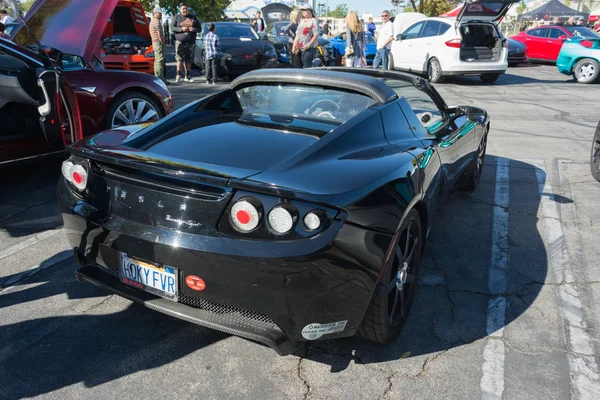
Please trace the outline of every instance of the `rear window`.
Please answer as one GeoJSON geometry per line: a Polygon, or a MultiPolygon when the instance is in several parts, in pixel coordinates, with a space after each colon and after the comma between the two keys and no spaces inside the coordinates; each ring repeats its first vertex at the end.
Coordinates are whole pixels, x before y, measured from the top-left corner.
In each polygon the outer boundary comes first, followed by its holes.
{"type": "Polygon", "coordinates": [[[485,2],[484,4],[480,3],[475,3],[469,4],[465,10],[465,15],[469,15],[471,16],[475,15],[482,16],[493,16],[498,15],[503,8],[506,7],[506,4],[501,2],[495,3],[491,3],[485,2]]]}
{"type": "Polygon", "coordinates": [[[574,36],[591,37],[600,38],[600,34],[597,33],[590,29],[586,27],[578,26],[563,26],[564,30],[565,29],[569,32],[574,36]]]}
{"type": "Polygon", "coordinates": [[[337,125],[341,124],[374,104],[376,100],[361,94],[314,86],[288,85],[257,85],[240,89],[236,92],[243,114],[252,114],[255,119],[260,116],[268,116],[274,123],[291,122],[296,119],[303,120],[310,120],[337,125]]]}

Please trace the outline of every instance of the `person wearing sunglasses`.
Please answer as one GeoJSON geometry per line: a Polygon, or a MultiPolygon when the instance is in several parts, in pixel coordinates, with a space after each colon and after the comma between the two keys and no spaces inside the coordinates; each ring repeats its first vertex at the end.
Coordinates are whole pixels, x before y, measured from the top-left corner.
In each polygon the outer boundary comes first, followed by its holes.
{"type": "Polygon", "coordinates": [[[377,51],[375,57],[373,61],[373,68],[376,70],[381,62],[383,70],[388,70],[389,55],[394,34],[394,30],[392,22],[390,20],[390,14],[387,10],[382,12],[382,26],[377,41],[377,51]]]}

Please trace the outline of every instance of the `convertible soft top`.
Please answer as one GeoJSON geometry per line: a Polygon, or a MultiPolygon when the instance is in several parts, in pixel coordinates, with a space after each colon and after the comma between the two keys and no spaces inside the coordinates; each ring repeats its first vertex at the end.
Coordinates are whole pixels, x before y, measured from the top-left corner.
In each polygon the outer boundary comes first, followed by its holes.
{"type": "Polygon", "coordinates": [[[229,89],[235,90],[242,87],[259,83],[277,83],[296,84],[335,88],[339,89],[352,91],[363,94],[372,98],[379,103],[384,104],[399,98],[395,91],[382,81],[370,76],[357,73],[351,73],[328,69],[262,69],[247,73],[237,78],[229,84],[229,89]]]}

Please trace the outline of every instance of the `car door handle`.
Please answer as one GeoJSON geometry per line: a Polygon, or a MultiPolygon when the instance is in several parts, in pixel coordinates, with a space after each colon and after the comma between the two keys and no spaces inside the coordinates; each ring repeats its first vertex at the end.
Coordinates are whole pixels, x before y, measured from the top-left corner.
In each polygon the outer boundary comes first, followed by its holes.
{"type": "Polygon", "coordinates": [[[428,45],[432,45],[432,43],[425,43],[428,45]]]}
{"type": "Polygon", "coordinates": [[[524,38],[527,40],[532,40],[529,38],[524,38]]]}

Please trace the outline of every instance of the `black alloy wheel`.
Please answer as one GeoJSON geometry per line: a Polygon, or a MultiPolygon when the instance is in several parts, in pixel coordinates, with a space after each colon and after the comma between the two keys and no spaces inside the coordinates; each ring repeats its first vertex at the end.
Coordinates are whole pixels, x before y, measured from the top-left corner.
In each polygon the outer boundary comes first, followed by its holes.
{"type": "Polygon", "coordinates": [[[413,209],[408,214],[399,231],[394,257],[390,262],[380,282],[377,286],[370,305],[356,334],[365,339],[376,342],[387,343],[393,341],[400,333],[408,317],[409,311],[413,301],[417,284],[418,271],[421,259],[423,241],[420,217],[417,211],[413,209]]]}
{"type": "Polygon", "coordinates": [[[591,153],[590,164],[592,176],[598,181],[600,182],[600,122],[596,129],[595,135],[594,135],[591,153]]]}
{"type": "Polygon", "coordinates": [[[480,180],[482,173],[484,165],[484,161],[486,153],[487,145],[487,131],[483,137],[478,147],[476,156],[465,178],[464,184],[462,185],[461,189],[465,191],[472,191],[476,189],[480,180]]]}

